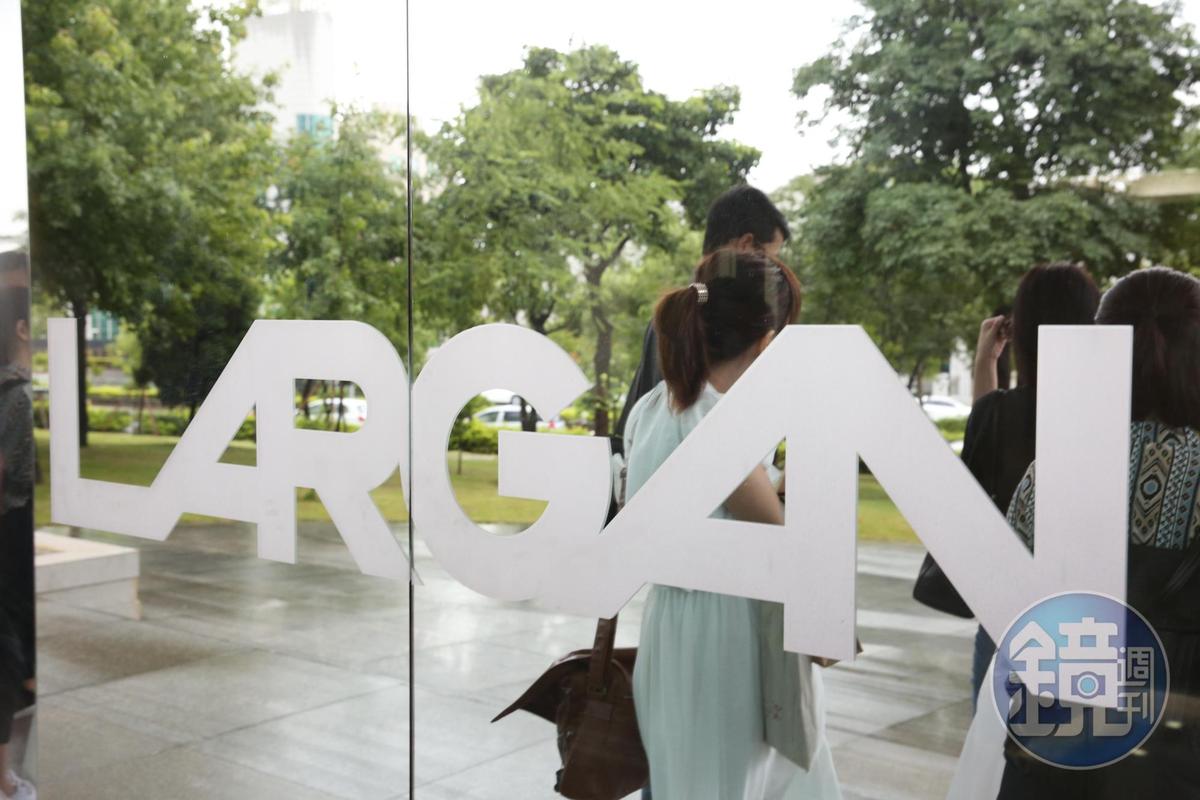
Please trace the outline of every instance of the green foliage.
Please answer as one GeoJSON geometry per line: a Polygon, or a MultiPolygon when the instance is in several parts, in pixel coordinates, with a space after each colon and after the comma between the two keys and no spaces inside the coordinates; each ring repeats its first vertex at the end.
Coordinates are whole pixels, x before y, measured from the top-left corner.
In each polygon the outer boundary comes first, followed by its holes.
{"type": "Polygon", "coordinates": [[[131,414],[124,410],[99,407],[88,407],[89,429],[94,431],[113,432],[123,432],[130,427],[133,421],[131,414]]]}
{"type": "Polygon", "coordinates": [[[256,441],[256,418],[250,415],[240,426],[234,437],[235,441],[256,441]]]}
{"type": "Polygon", "coordinates": [[[1179,150],[1182,132],[1198,113],[1183,102],[1200,69],[1193,31],[1178,19],[1178,4],[1151,5],[1137,0],[964,0],[949,4],[935,0],[865,0],[866,15],[852,19],[845,37],[827,55],[797,70],[793,90],[802,97],[818,86],[829,87],[827,107],[849,113],[852,120],[846,135],[857,156],[874,165],[891,164],[900,179],[939,182],[949,179],[965,190],[974,180],[986,181],[1020,197],[1030,196],[1049,182],[1092,173],[1097,167],[1113,171],[1161,167],[1179,150]]]}
{"type": "Polygon", "coordinates": [[[828,108],[850,117],[842,137],[854,156],[849,163],[820,171],[806,186],[791,187],[804,198],[790,210],[802,234],[793,249],[809,294],[809,321],[863,323],[898,367],[916,374],[976,328],[980,319],[1010,299],[1021,274],[1034,263],[1058,259],[1084,260],[1099,277],[1114,276],[1171,250],[1160,224],[1160,208],[1137,204],[1079,178],[1161,166],[1180,156],[1182,132],[1198,113],[1182,101],[1198,78],[1200,59],[1191,28],[1177,23],[1175,6],[1152,7],[1133,0],[973,0],[948,5],[930,0],[867,0],[867,15],[856,19],[830,53],[798,70],[794,90],[802,98],[819,86],[829,87],[828,108]]]}
{"type": "Polygon", "coordinates": [[[449,442],[449,450],[477,453],[494,454],[498,452],[498,429],[475,420],[471,420],[461,427],[456,425],[449,442]]]}
{"type": "Polygon", "coordinates": [[[564,427],[557,427],[543,432],[553,435],[588,436],[593,435],[593,432],[588,428],[580,426],[570,425],[564,427]]]}
{"type": "Polygon", "coordinates": [[[462,449],[455,445],[460,443],[467,428],[474,423],[473,416],[491,404],[483,395],[477,395],[468,402],[460,412],[453,425],[450,437],[451,444],[450,449],[462,449]]]}
{"type": "Polygon", "coordinates": [[[42,399],[34,399],[32,406],[32,410],[35,428],[44,429],[48,429],[49,425],[49,401],[42,399]]]}
{"type": "MultiPolygon", "coordinates": [[[[244,34],[244,19],[257,9],[254,2],[207,10],[187,0],[41,0],[23,3],[29,157],[31,249],[37,254],[36,280],[43,295],[80,316],[94,309],[107,309],[137,327],[144,344],[157,332],[199,330],[196,314],[242,307],[219,302],[226,284],[239,301],[271,243],[266,210],[259,201],[268,186],[274,156],[269,116],[258,110],[269,88],[232,71],[228,54],[244,34]]],[[[176,398],[194,397],[210,375],[197,377],[176,393],[180,380],[164,362],[178,358],[185,342],[161,342],[156,353],[144,353],[142,368],[176,398]]]]}
{"type": "Polygon", "coordinates": [[[142,359],[134,372],[134,380],[141,385],[155,384],[163,405],[186,407],[193,412],[206,397],[256,316],[259,303],[259,291],[251,279],[231,273],[222,281],[199,281],[187,287],[165,287],[158,292],[155,312],[144,319],[139,327],[142,359]]]}
{"type": "Polygon", "coordinates": [[[143,361],[143,350],[139,339],[136,330],[124,323],[120,328],[113,348],[122,370],[132,376],[138,367],[143,361]]]}
{"type": "Polygon", "coordinates": [[[402,120],[384,113],[344,111],[330,109],[336,123],[333,135],[298,133],[287,144],[277,185],[278,195],[273,204],[282,245],[270,259],[271,277],[270,308],[274,315],[294,319],[352,319],[367,322],[382,331],[403,354],[406,350],[405,219],[405,199],[402,167],[384,160],[382,148],[395,144],[403,130],[402,120]]]}
{"type": "Polygon", "coordinates": [[[157,389],[151,387],[144,390],[136,387],[125,387],[108,385],[88,386],[88,399],[104,402],[138,402],[144,394],[147,399],[156,398],[158,394],[157,389]]]}
{"type": "MultiPolygon", "coordinates": [[[[294,421],[294,426],[299,429],[330,431],[336,431],[338,427],[338,420],[331,415],[320,415],[307,418],[302,415],[297,415],[294,421]]],[[[341,430],[345,432],[351,432],[358,429],[360,425],[343,420],[341,430]]]]}
{"type": "Polygon", "coordinates": [[[189,423],[189,418],[187,414],[176,411],[166,410],[145,411],[141,416],[141,427],[135,432],[142,434],[168,436],[181,436],[189,423]]]}
{"type": "MultiPolygon", "coordinates": [[[[681,103],[645,87],[636,65],[599,45],[564,53],[544,48],[529,48],[521,69],[480,79],[480,100],[424,145],[435,168],[435,217],[446,230],[433,238],[442,242],[434,297],[458,297],[463,309],[486,309],[491,318],[522,323],[540,332],[564,335],[563,345],[591,364],[598,429],[606,432],[613,398],[614,302],[610,275],[636,269],[649,251],[677,248],[687,219],[699,219],[715,194],[742,179],[759,155],[753,150],[715,137],[736,111],[738,92],[727,88],[712,89],[681,103]],[[674,203],[683,203],[683,219],[674,203]]],[[[469,313],[447,315],[464,325],[469,313]]]]}
{"type": "Polygon", "coordinates": [[[964,437],[966,428],[967,418],[952,418],[942,419],[935,422],[936,426],[948,440],[960,440],[964,437]]]}

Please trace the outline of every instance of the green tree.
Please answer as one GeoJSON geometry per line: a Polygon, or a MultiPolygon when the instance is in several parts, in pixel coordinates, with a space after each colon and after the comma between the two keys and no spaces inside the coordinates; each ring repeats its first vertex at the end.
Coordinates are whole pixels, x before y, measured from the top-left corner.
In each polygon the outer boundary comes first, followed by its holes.
{"type": "Polygon", "coordinates": [[[862,322],[903,369],[918,374],[929,359],[939,359],[988,312],[1010,297],[1019,275],[1034,262],[1066,258],[1083,260],[1102,277],[1117,274],[1163,251],[1157,209],[1103,189],[1103,179],[1116,173],[1157,168],[1177,157],[1185,127],[1196,119],[1196,109],[1184,102],[1200,67],[1193,31],[1178,21],[1176,4],[1153,7],[1134,0],[866,0],[867,15],[854,19],[830,53],[796,71],[794,91],[804,99],[819,85],[829,90],[826,108],[850,119],[840,137],[851,153],[848,163],[821,170],[800,212],[804,270],[816,319],[862,322]]]}
{"type": "Polygon", "coordinates": [[[352,319],[364,321],[383,331],[402,353],[406,351],[405,265],[405,206],[403,165],[385,159],[384,149],[399,140],[404,127],[402,121],[381,112],[342,111],[334,107],[331,114],[333,130],[294,134],[286,146],[274,198],[281,244],[270,260],[270,307],[273,314],[294,319],[352,319]]]}
{"type": "Polygon", "coordinates": [[[152,383],[157,387],[159,400],[166,406],[187,406],[190,418],[211,389],[256,316],[261,294],[256,283],[246,276],[234,273],[220,280],[199,282],[186,287],[172,285],[163,287],[155,301],[153,312],[146,315],[138,327],[139,356],[133,379],[140,385],[152,383]]]}
{"type": "Polygon", "coordinates": [[[230,64],[230,51],[244,35],[244,20],[257,9],[254,2],[204,10],[188,0],[41,0],[23,3],[29,157],[31,247],[40,290],[57,302],[69,307],[78,322],[81,445],[87,442],[85,315],[102,308],[136,325],[153,313],[156,301],[200,286],[252,268],[268,246],[265,212],[258,204],[273,159],[268,115],[258,110],[269,88],[236,73],[230,64]]]}
{"type": "Polygon", "coordinates": [[[596,432],[607,433],[613,397],[614,304],[606,277],[623,269],[635,269],[648,251],[674,248],[689,221],[699,220],[715,194],[742,179],[759,155],[753,149],[715,137],[737,109],[738,91],[721,86],[680,103],[645,87],[635,65],[604,46],[566,52],[531,47],[521,69],[480,79],[480,99],[425,145],[434,164],[437,217],[453,231],[434,238],[451,244],[440,255],[445,278],[490,317],[523,323],[542,333],[561,333],[577,343],[587,339],[593,379],[596,432]]]}
{"type": "MultiPolygon", "coordinates": [[[[406,239],[404,166],[384,153],[402,140],[403,121],[390,114],[331,108],[331,128],[294,134],[286,147],[273,202],[276,212],[280,246],[270,259],[269,308],[272,315],[295,319],[354,319],[369,323],[385,334],[401,354],[408,353],[405,255],[406,239]]],[[[302,408],[305,414],[313,384],[310,378],[301,389],[302,408]]]]}

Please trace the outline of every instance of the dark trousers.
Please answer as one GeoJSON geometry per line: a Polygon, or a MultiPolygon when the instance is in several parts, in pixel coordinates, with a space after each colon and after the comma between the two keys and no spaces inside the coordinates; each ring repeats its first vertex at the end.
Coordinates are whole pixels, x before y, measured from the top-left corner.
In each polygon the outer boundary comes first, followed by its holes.
{"type": "Polygon", "coordinates": [[[34,556],[32,503],[3,514],[0,518],[0,744],[9,743],[13,714],[32,704],[32,696],[24,687],[25,682],[34,677],[35,641],[34,618],[34,556]]]}

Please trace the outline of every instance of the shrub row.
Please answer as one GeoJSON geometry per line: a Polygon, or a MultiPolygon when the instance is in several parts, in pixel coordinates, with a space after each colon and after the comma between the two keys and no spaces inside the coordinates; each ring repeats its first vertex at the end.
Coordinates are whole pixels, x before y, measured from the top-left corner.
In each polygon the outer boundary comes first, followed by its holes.
{"type": "MultiPolygon", "coordinates": [[[[140,415],[141,423],[139,428],[137,411],[103,406],[88,406],[88,430],[96,432],[120,432],[164,436],[181,436],[188,424],[187,413],[179,410],[147,409],[140,415]]],[[[49,410],[47,400],[36,400],[33,405],[35,427],[45,429],[49,427],[49,410]]],[[[241,426],[234,439],[252,441],[255,437],[255,420],[249,417],[241,426]]]]}
{"type": "MultiPolygon", "coordinates": [[[[88,406],[89,430],[96,432],[121,432],[165,436],[181,436],[187,427],[188,419],[186,412],[176,410],[148,409],[141,414],[141,424],[139,428],[137,412],[104,406],[88,406]]],[[[497,454],[499,429],[472,419],[468,424],[456,427],[450,436],[449,449],[482,454],[497,454]]],[[[299,416],[295,420],[296,428],[313,430],[332,430],[331,423],[322,417],[306,418],[299,416]]],[[[48,428],[49,415],[48,400],[36,400],[33,407],[35,426],[44,429],[48,428]]],[[[243,422],[234,438],[240,441],[254,441],[256,437],[256,419],[252,416],[243,422]]],[[[590,435],[590,430],[580,427],[567,427],[545,432],[563,435],[590,435]]],[[[356,430],[358,426],[348,423],[343,430],[350,431],[356,430]]]]}
{"type": "Polygon", "coordinates": [[[967,420],[964,416],[963,418],[953,418],[938,420],[935,424],[946,437],[957,440],[964,437],[967,420]]]}

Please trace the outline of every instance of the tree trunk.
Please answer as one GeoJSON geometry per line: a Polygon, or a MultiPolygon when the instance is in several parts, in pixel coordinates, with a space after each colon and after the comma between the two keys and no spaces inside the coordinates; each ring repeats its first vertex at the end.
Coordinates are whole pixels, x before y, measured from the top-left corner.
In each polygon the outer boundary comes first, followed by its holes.
{"type": "Polygon", "coordinates": [[[593,359],[593,367],[595,378],[594,393],[595,405],[594,436],[608,436],[610,431],[608,383],[612,357],[614,327],[604,306],[601,290],[603,276],[609,267],[617,261],[631,237],[627,235],[619,241],[608,255],[587,266],[584,271],[588,287],[591,317],[597,333],[596,346],[593,359]]]}
{"type": "Polygon", "coordinates": [[[336,410],[337,412],[336,431],[341,433],[344,429],[345,411],[344,395],[345,383],[342,381],[337,381],[337,401],[336,410]]]}
{"type": "Polygon", "coordinates": [[[593,360],[593,366],[596,382],[594,390],[596,405],[594,434],[598,436],[608,436],[610,430],[608,384],[608,377],[611,366],[613,343],[613,325],[601,305],[597,302],[592,309],[592,316],[597,332],[596,348],[593,360]]]}
{"type": "Polygon", "coordinates": [[[925,358],[919,358],[914,366],[913,370],[910,374],[908,388],[910,392],[918,396],[920,395],[921,383],[921,379],[924,367],[925,358]]]}
{"type": "Polygon", "coordinates": [[[537,426],[538,416],[532,405],[526,402],[524,398],[518,396],[514,398],[518,402],[521,412],[521,430],[525,432],[536,432],[537,426]]]}
{"type": "Polygon", "coordinates": [[[89,426],[87,407],[88,375],[87,367],[88,361],[86,320],[88,311],[86,303],[81,301],[71,301],[72,312],[76,319],[76,335],[78,390],[77,398],[79,422],[79,446],[83,448],[88,446],[88,438],[89,426]]]}
{"type": "Polygon", "coordinates": [[[301,408],[304,419],[306,420],[310,419],[309,407],[309,399],[311,395],[314,383],[313,379],[305,379],[301,395],[301,408]]]}

